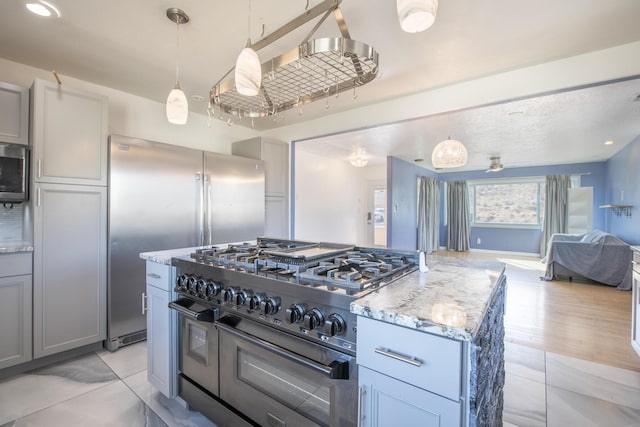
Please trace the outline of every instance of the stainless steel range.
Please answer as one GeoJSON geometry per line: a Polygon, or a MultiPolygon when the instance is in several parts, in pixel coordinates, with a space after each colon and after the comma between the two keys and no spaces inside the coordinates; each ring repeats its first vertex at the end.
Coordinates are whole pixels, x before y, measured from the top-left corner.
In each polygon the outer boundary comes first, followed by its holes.
{"type": "Polygon", "coordinates": [[[187,257],[171,259],[177,270],[176,292],[182,297],[169,305],[181,314],[180,396],[221,426],[234,425],[297,426],[337,426],[357,424],[358,402],[356,355],[356,316],[350,313],[349,306],[352,301],[417,269],[417,253],[334,244],[259,238],[256,244],[241,244],[199,250],[187,257]]]}

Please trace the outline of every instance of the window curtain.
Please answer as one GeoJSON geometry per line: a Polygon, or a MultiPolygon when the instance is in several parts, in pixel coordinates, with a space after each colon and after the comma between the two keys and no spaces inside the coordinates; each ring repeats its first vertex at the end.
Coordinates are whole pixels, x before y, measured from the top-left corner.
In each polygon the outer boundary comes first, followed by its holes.
{"type": "Polygon", "coordinates": [[[448,183],[448,193],[447,197],[448,207],[447,218],[448,222],[447,241],[447,250],[468,251],[470,247],[470,230],[469,207],[469,201],[467,185],[466,181],[452,181],[448,183]]]}
{"type": "Polygon", "coordinates": [[[568,191],[570,187],[571,180],[569,175],[550,175],[546,177],[545,205],[542,235],[540,245],[540,257],[546,256],[547,243],[554,233],[566,233],[568,221],[568,191]]]}
{"type": "Polygon", "coordinates": [[[439,245],[439,210],[440,198],[439,181],[426,177],[422,176],[418,178],[418,250],[428,254],[438,249],[439,245]]]}

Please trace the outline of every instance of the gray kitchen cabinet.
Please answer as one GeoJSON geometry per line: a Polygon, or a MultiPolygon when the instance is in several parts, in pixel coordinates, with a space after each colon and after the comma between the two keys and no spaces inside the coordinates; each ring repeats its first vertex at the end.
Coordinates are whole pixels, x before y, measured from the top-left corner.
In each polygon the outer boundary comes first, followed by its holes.
{"type": "Polygon", "coordinates": [[[29,89],[7,83],[0,82],[0,142],[27,145],[29,144],[29,137],[28,133],[29,127],[29,89]]]}
{"type": "Polygon", "coordinates": [[[147,380],[164,395],[169,398],[175,397],[177,393],[176,387],[177,381],[177,351],[178,347],[177,330],[177,318],[175,312],[168,307],[169,302],[174,301],[173,287],[175,268],[165,264],[147,261],[146,266],[146,290],[145,301],[147,329],[147,380]]]}
{"type": "Polygon", "coordinates": [[[360,367],[358,372],[359,376],[361,399],[360,418],[362,427],[369,426],[383,427],[390,426],[410,426],[435,427],[460,426],[461,418],[461,404],[444,398],[421,388],[395,379],[364,367],[360,367]]]}
{"type": "Polygon", "coordinates": [[[107,186],[108,102],[105,96],[84,92],[42,80],[36,79],[33,86],[32,137],[32,153],[35,182],[42,182],[107,186]]]}
{"type": "Polygon", "coordinates": [[[0,369],[32,360],[32,254],[28,252],[20,253],[0,254],[0,369]]]}
{"type": "Polygon", "coordinates": [[[33,320],[34,359],[85,345],[96,343],[106,338],[106,243],[107,221],[107,187],[35,183],[34,188],[34,221],[33,320]]]}
{"type": "Polygon", "coordinates": [[[436,426],[461,426],[461,420],[463,395],[461,388],[463,367],[462,342],[363,317],[358,317],[358,346],[359,384],[362,404],[360,413],[362,426],[413,425],[436,426]]]}
{"type": "Polygon", "coordinates": [[[265,236],[288,238],[288,197],[289,175],[289,145],[285,142],[258,137],[251,139],[232,143],[232,154],[264,161],[265,173],[265,236]]]}

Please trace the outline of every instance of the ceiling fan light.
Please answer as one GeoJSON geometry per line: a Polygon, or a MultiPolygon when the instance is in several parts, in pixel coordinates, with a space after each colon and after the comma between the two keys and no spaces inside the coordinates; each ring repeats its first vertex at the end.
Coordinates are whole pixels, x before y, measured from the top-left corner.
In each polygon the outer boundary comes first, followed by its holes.
{"type": "Polygon", "coordinates": [[[450,138],[437,144],[432,153],[432,164],[436,169],[460,167],[466,165],[467,161],[467,151],[463,144],[459,141],[450,138]]]}
{"type": "Polygon", "coordinates": [[[246,96],[254,96],[258,94],[261,85],[262,75],[262,66],[256,52],[251,47],[245,47],[240,53],[237,59],[235,69],[235,83],[237,92],[246,96]]]}
{"type": "Polygon", "coordinates": [[[489,169],[486,170],[486,172],[498,172],[503,170],[504,169],[503,164],[500,163],[500,158],[499,156],[497,157],[490,157],[490,164],[489,169]]]}
{"type": "Polygon", "coordinates": [[[181,89],[177,83],[175,88],[171,90],[167,98],[166,105],[166,111],[167,119],[170,123],[177,124],[186,124],[188,116],[188,102],[185,93],[181,89]]]}
{"type": "Polygon", "coordinates": [[[438,0],[397,0],[397,11],[400,24],[403,31],[410,33],[417,33],[425,30],[432,26],[435,21],[438,5],[438,0]]]}

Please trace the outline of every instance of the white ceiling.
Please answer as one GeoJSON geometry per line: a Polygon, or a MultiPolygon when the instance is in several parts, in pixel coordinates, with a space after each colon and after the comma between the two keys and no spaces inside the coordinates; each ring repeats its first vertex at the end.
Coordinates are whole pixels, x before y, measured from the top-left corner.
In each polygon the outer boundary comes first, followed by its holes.
{"type": "MultiPolygon", "coordinates": [[[[349,93],[329,101],[333,113],[452,84],[640,40],[640,0],[538,0],[441,0],[435,25],[423,33],[407,34],[399,29],[394,0],[342,0],[341,8],[352,37],[373,46],[380,54],[381,77],[358,89],[355,101],[349,93]]],[[[249,1],[157,0],[50,0],[62,12],[59,19],[46,19],[29,14],[24,7],[25,0],[3,0],[0,16],[0,57],[103,85],[164,103],[175,81],[175,58],[178,51],[181,85],[188,96],[202,96],[206,101],[190,101],[190,110],[204,114],[209,89],[231,68],[248,35],[249,1]],[[180,27],[180,49],[176,52],[176,26],[165,17],[167,7],[181,7],[191,18],[190,22],[180,27]]],[[[425,158],[424,166],[430,167],[430,148],[449,135],[463,141],[471,153],[468,169],[486,169],[491,154],[500,154],[506,166],[605,160],[640,133],[637,103],[631,102],[640,91],[636,81],[609,87],[599,87],[532,100],[482,108],[363,131],[326,140],[329,147],[351,147],[357,141],[379,159],[391,154],[410,161],[419,156],[425,158]],[[605,139],[615,139],[613,148],[601,145],[605,139]],[[539,145],[548,144],[553,151],[539,145]]],[[[306,0],[251,0],[251,39],[259,40],[263,23],[267,34],[305,11],[306,0]]],[[[272,118],[254,120],[257,130],[293,124],[326,114],[324,100],[305,107],[303,116],[291,113],[275,122],[272,118]]],[[[263,62],[299,44],[315,21],[259,52],[263,62]]],[[[315,36],[340,36],[332,16],[320,28],[315,36]]],[[[309,0],[309,8],[321,2],[309,0]]]]}

